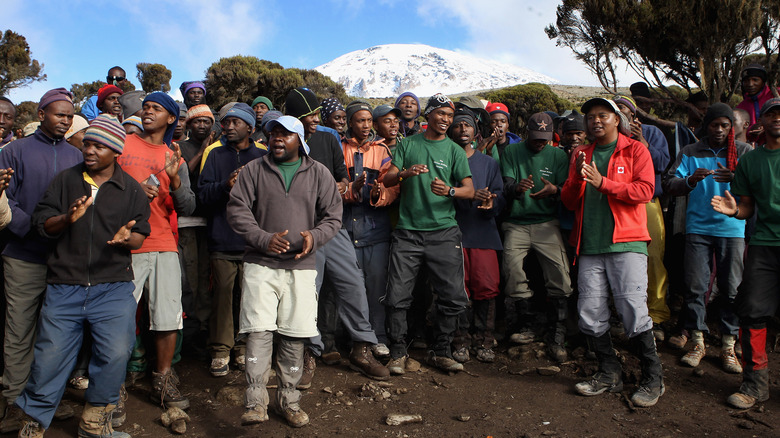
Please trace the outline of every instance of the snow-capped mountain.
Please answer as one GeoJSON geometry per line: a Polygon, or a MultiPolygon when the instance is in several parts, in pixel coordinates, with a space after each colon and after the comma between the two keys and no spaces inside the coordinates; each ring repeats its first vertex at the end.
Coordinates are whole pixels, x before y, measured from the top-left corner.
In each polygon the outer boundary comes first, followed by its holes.
{"type": "Polygon", "coordinates": [[[557,83],[555,79],[525,68],[470,56],[452,51],[419,44],[387,44],[347,53],[315,69],[343,85],[348,95],[359,97],[391,97],[409,91],[421,96],[430,96],[438,92],[453,94],[510,86],[532,82],[557,83]]]}

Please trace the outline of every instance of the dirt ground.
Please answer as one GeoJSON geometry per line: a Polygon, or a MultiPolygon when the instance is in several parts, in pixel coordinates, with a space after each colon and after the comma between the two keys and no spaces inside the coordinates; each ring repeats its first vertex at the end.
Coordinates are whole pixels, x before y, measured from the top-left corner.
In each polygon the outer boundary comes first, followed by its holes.
{"type": "MultiPolygon", "coordinates": [[[[260,425],[242,427],[239,421],[244,384],[244,373],[235,370],[223,378],[210,377],[206,364],[187,358],[176,367],[183,383],[181,388],[191,401],[186,435],[192,437],[303,437],[326,436],[397,437],[437,436],[470,437],[655,437],[694,436],[765,437],[780,436],[780,393],[777,389],[780,354],[770,352],[771,400],[746,412],[733,410],[725,404],[726,397],[738,388],[741,377],[720,371],[719,348],[712,346],[696,372],[679,364],[680,352],[661,346],[659,350],[664,364],[666,392],[656,407],[645,409],[629,407],[628,400],[639,372],[637,359],[625,352],[626,343],[616,341],[623,358],[625,388],[622,394],[609,394],[588,398],[576,395],[572,386],[595,370],[597,364],[582,357],[582,348],[574,352],[577,358],[560,365],[560,373],[543,376],[538,369],[555,365],[543,355],[543,344],[534,344],[524,350],[500,343],[496,363],[486,364],[473,360],[464,365],[466,372],[449,375],[423,365],[421,371],[391,378],[387,383],[372,381],[350,370],[346,358],[337,366],[318,365],[312,388],[304,392],[301,406],[311,417],[311,424],[301,429],[292,429],[278,416],[271,414],[270,420],[260,425]],[[420,414],[423,422],[391,427],[385,423],[388,414],[420,414]]],[[[148,377],[129,390],[128,420],[121,429],[135,437],[164,437],[173,435],[158,421],[162,410],[149,400],[150,381],[148,377]]],[[[47,437],[75,437],[76,418],[52,424],[47,437]]],[[[82,393],[68,389],[65,399],[80,414],[82,393]]],[[[422,361],[425,352],[412,350],[411,355],[422,361]]]]}

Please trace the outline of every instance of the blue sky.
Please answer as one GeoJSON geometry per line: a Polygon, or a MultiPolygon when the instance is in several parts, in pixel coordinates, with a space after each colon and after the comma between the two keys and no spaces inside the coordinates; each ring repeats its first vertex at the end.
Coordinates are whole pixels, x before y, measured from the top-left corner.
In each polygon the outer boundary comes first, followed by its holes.
{"type": "MultiPolygon", "coordinates": [[[[274,0],[112,1],[97,0],[85,1],[3,0],[3,29],[11,29],[25,36],[35,59],[43,63],[47,81],[12,91],[9,97],[16,103],[26,100],[37,101],[47,89],[105,78],[109,66],[120,65],[139,89],[135,66],[139,62],[162,63],[173,71],[172,88],[176,89],[182,81],[202,79],[207,68],[220,58],[238,54],[255,56],[277,62],[286,67],[314,68],[348,52],[382,44],[399,43],[421,43],[526,67],[573,85],[599,85],[595,77],[564,48],[557,48],[542,29],[555,20],[555,2],[496,0],[481,2],[470,0],[423,0],[412,2],[345,0],[278,1],[274,0]]],[[[619,74],[624,86],[637,79],[631,71],[619,74]]]]}

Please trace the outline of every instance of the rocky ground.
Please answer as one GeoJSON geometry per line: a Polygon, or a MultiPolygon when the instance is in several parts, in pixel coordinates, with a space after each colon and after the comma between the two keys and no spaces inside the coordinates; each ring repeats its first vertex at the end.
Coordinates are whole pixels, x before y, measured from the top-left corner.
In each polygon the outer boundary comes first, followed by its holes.
{"type": "MultiPolygon", "coordinates": [[[[189,358],[176,366],[183,383],[181,388],[191,401],[186,436],[219,438],[264,436],[283,437],[345,436],[382,437],[450,436],[459,437],[653,437],[696,436],[763,437],[780,436],[780,393],[777,389],[780,354],[769,353],[772,389],[770,400],[748,411],[733,410],[725,404],[726,397],[738,387],[741,377],[720,371],[719,348],[712,346],[702,364],[695,370],[679,365],[680,352],[661,346],[659,350],[664,364],[666,392],[657,406],[648,409],[634,408],[628,400],[639,373],[638,360],[625,351],[626,344],[618,341],[617,345],[624,363],[626,388],[623,393],[586,398],[575,394],[573,385],[595,371],[596,363],[586,359],[581,348],[574,350],[571,361],[555,365],[545,356],[543,343],[523,347],[499,346],[496,363],[486,364],[473,360],[465,365],[465,372],[449,375],[423,365],[420,370],[382,382],[372,381],[350,370],[346,358],[337,366],[318,365],[312,388],[304,392],[302,407],[311,417],[311,424],[301,429],[291,429],[276,415],[261,425],[242,427],[239,420],[242,411],[244,377],[241,371],[232,371],[226,378],[212,378],[206,364],[189,358]],[[398,415],[410,424],[388,425],[398,420],[398,415]]],[[[149,400],[150,381],[148,377],[129,390],[128,421],[121,429],[135,437],[164,437],[173,435],[160,421],[162,410],[149,400]]],[[[75,437],[76,418],[53,424],[46,437],[75,437]]],[[[68,389],[65,400],[80,414],[82,393],[68,389]]],[[[423,361],[424,351],[412,350],[412,356],[423,361]]]]}

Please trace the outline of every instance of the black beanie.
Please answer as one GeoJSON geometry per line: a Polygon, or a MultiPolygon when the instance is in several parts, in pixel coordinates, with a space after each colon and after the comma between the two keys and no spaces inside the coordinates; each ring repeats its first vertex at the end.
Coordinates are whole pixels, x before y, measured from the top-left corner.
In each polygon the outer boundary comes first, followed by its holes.
{"type": "Polygon", "coordinates": [[[743,80],[748,77],[760,77],[765,83],[767,80],[767,71],[761,64],[753,63],[748,65],[742,70],[741,75],[741,79],[743,80]]]}
{"type": "Polygon", "coordinates": [[[562,123],[562,132],[565,133],[571,131],[586,131],[585,126],[584,116],[580,114],[573,114],[564,119],[562,123]]]}
{"type": "Polygon", "coordinates": [[[728,105],[724,103],[719,102],[709,106],[704,117],[701,125],[703,129],[706,129],[711,122],[716,119],[720,117],[726,117],[733,123],[734,118],[734,114],[732,108],[728,105]]]}
{"type": "Polygon", "coordinates": [[[314,113],[322,108],[313,92],[307,88],[302,87],[291,90],[287,95],[285,103],[285,108],[286,114],[298,118],[304,117],[314,113]]]}
{"type": "Polygon", "coordinates": [[[371,107],[367,102],[360,100],[355,100],[357,101],[350,102],[347,106],[345,110],[346,113],[347,123],[350,123],[353,115],[359,111],[364,110],[369,111],[370,114],[373,111],[371,107]]]}

